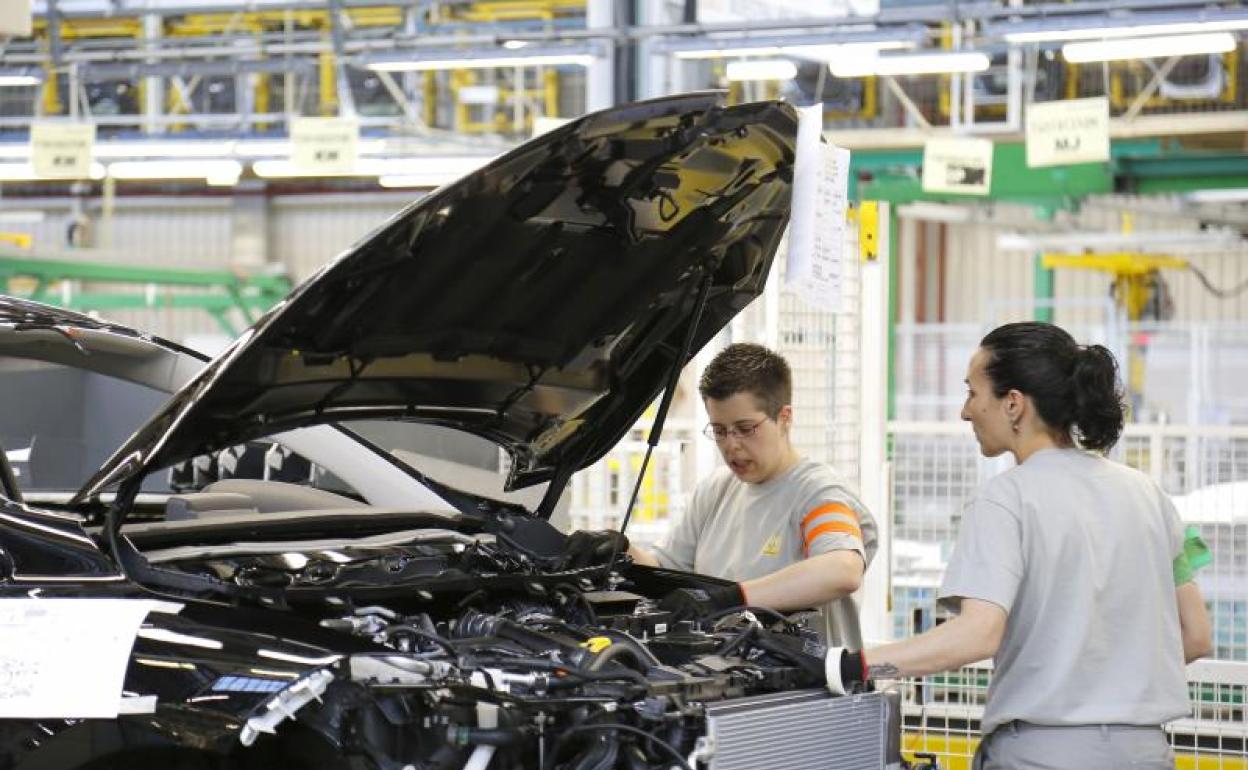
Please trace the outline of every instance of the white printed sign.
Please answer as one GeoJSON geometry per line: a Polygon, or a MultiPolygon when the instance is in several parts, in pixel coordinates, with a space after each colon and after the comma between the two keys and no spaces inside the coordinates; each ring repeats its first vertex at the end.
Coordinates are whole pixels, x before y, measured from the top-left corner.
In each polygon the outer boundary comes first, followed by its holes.
{"type": "Polygon", "coordinates": [[[795,290],[808,304],[835,311],[841,296],[842,261],[845,257],[845,244],[850,152],[822,141],[822,104],[800,109],[795,161],[786,274],[786,284],[795,290]]]}
{"type": "Polygon", "coordinates": [[[532,126],[532,137],[537,137],[563,126],[572,121],[571,118],[554,117],[544,116],[534,116],[532,126]]]}
{"type": "Polygon", "coordinates": [[[16,598],[0,600],[0,687],[0,718],[115,718],[119,713],[126,670],[138,629],[148,613],[162,603],[143,600],[111,599],[38,599],[16,598]]]}
{"type": "Polygon", "coordinates": [[[1028,167],[1036,167],[1107,161],[1110,156],[1109,121],[1109,104],[1106,96],[1082,99],[1034,103],[1028,106],[1026,117],[1026,154],[1028,167]]]}
{"type": "Polygon", "coordinates": [[[993,145],[992,140],[948,137],[930,139],[925,143],[923,158],[922,189],[926,192],[974,195],[988,195],[991,183],[993,145]]]}
{"type": "Polygon", "coordinates": [[[89,177],[96,130],[95,124],[50,122],[36,122],[31,125],[30,144],[31,162],[34,173],[40,177],[70,179],[84,179],[89,177]]]}
{"type": "Polygon", "coordinates": [[[32,9],[31,0],[0,0],[0,35],[30,36],[32,32],[32,9]]]}
{"type": "Polygon", "coordinates": [[[291,125],[292,160],[297,168],[305,171],[327,173],[348,173],[354,169],[358,156],[358,145],[359,129],[357,120],[349,118],[296,118],[291,125]]]}

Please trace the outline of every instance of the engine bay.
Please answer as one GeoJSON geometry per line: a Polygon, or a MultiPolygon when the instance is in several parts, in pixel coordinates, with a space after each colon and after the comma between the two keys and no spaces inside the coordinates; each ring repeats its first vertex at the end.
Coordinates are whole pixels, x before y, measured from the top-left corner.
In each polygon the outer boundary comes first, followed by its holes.
{"type": "Polygon", "coordinates": [[[325,629],[366,643],[374,652],[349,654],[279,694],[251,717],[241,736],[244,744],[263,739],[289,717],[316,731],[347,755],[360,754],[381,770],[462,768],[630,768],[691,767],[714,747],[707,743],[707,704],[806,689],[831,698],[800,658],[823,653],[810,612],[787,616],[762,608],[735,608],[699,621],[677,621],[657,606],[663,592],[713,579],[636,566],[623,556],[615,564],[567,569],[542,521],[502,519],[492,532],[425,529],[357,540],[205,545],[149,551],[144,555],[159,568],[282,594],[287,610],[325,629]]]}

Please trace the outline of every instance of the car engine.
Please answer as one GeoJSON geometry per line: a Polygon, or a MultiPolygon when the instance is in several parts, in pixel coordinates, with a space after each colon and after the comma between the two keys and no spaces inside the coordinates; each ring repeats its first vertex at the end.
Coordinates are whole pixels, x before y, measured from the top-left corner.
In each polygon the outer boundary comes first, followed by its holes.
{"type": "MultiPolygon", "coordinates": [[[[881,714],[853,731],[832,736],[834,743],[865,740],[879,756],[860,767],[883,767],[888,748],[885,707],[877,693],[832,698],[810,670],[810,656],[824,650],[804,613],[787,616],[762,608],[738,608],[697,622],[677,621],[656,606],[661,594],[704,577],[634,566],[624,556],[617,564],[565,569],[560,554],[543,555],[530,536],[502,528],[491,533],[420,529],[381,541],[345,542],[334,547],[269,550],[232,545],[200,547],[192,558],[179,549],[146,554],[164,567],[258,589],[279,590],[290,610],[329,630],[364,641],[375,651],[348,655],[275,696],[248,721],[241,736],[244,745],[262,739],[292,717],[349,754],[363,755],[381,770],[516,768],[562,769],[694,767],[700,760],[714,767],[766,767],[747,758],[775,753],[778,746],[745,746],[734,764],[714,737],[715,704],[742,704],[761,697],[757,708],[787,713],[768,740],[826,740],[828,708],[881,708],[881,714]],[[794,721],[792,698],[799,692],[811,713],[794,721]]],[[[804,751],[815,757],[827,747],[813,744],[804,751]]],[[[755,713],[751,724],[768,724],[755,713]]]]}

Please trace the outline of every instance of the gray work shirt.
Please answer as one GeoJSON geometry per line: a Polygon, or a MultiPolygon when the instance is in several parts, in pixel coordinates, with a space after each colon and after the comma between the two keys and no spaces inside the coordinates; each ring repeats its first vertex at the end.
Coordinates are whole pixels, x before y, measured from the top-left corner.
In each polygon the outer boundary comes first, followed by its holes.
{"type": "Polygon", "coordinates": [[[827,465],[804,459],[776,478],[757,485],[741,481],[727,468],[720,468],[697,485],[684,515],[653,552],[662,567],[694,572],[739,582],[765,576],[808,557],[838,550],[851,550],[860,554],[868,566],[877,548],[876,522],[866,508],[827,465]]]}
{"type": "Polygon", "coordinates": [[[956,610],[962,597],[997,603],[1009,613],[1006,628],[994,661],[995,667],[982,724],[984,734],[1013,719],[1043,725],[1127,724],[1158,725],[1188,713],[1186,680],[1172,563],[1183,547],[1183,528],[1173,505],[1164,492],[1143,473],[1077,449],[1045,449],[1032,455],[1022,464],[988,481],[965,509],[957,542],[939,593],[941,603],[956,610]]]}

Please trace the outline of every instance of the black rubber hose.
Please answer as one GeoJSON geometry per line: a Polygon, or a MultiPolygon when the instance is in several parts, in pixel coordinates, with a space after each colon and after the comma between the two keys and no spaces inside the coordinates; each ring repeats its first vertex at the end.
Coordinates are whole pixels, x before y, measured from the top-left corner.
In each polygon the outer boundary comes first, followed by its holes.
{"type": "Polygon", "coordinates": [[[436,635],[410,624],[391,625],[382,631],[383,638],[388,640],[393,636],[404,633],[432,642],[447,652],[453,657],[457,656],[458,652],[450,641],[440,636],[436,635]]]}
{"type": "Polygon", "coordinates": [[[455,628],[455,637],[468,637],[497,636],[520,644],[538,654],[543,654],[553,649],[563,651],[572,667],[583,668],[589,664],[593,655],[587,650],[553,635],[534,630],[504,618],[470,610],[461,617],[455,628]]]}
{"type": "Polygon", "coordinates": [[[608,663],[622,657],[631,658],[639,667],[643,674],[649,667],[647,663],[635,650],[623,643],[615,642],[599,653],[589,664],[588,671],[599,671],[608,663]]]}
{"type": "Polygon", "coordinates": [[[664,664],[641,642],[626,632],[610,629],[604,629],[598,634],[611,639],[614,644],[623,644],[631,650],[650,667],[656,667],[664,664]]]}
{"type": "Polygon", "coordinates": [[[667,753],[675,763],[684,770],[692,770],[684,756],[672,745],[652,734],[638,728],[627,725],[617,724],[582,724],[568,728],[555,742],[551,750],[546,757],[546,766],[541,770],[552,770],[556,765],[558,755],[571,736],[579,733],[593,731],[620,731],[639,736],[667,753]]]}

